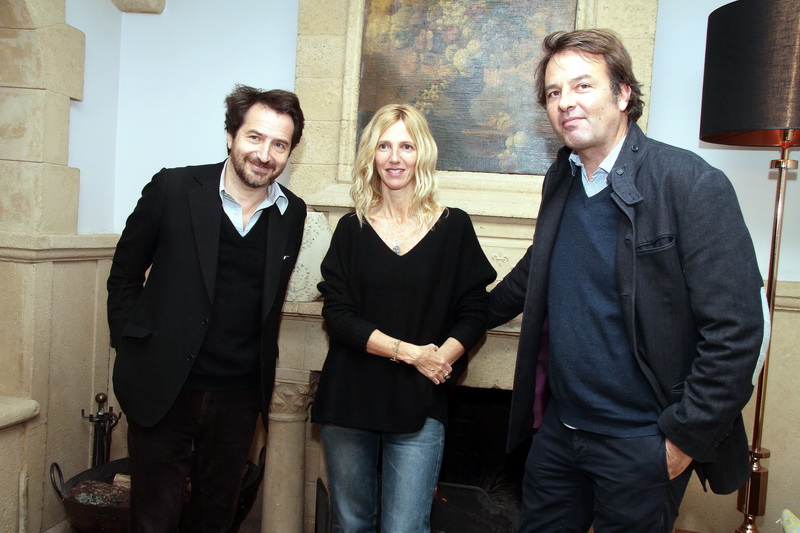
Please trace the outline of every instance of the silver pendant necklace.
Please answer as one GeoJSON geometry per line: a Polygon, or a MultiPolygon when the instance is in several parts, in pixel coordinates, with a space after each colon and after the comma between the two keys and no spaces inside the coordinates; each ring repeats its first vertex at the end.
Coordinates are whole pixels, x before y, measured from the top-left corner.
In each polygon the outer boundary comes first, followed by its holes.
{"type": "Polygon", "coordinates": [[[392,240],[392,244],[391,248],[394,253],[401,256],[401,241],[405,240],[406,236],[404,236],[402,231],[404,226],[395,222],[389,222],[388,224],[391,235],[392,240]],[[398,234],[401,236],[398,238],[398,234]]]}

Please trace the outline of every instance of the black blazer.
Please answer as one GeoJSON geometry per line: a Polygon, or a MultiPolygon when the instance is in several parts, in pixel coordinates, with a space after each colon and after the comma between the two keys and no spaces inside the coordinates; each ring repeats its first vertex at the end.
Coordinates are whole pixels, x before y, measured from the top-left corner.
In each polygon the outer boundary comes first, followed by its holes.
{"type": "MultiPolygon", "coordinates": [[[[201,346],[210,317],[215,283],[222,212],[218,186],[224,163],[161,170],[145,188],[117,244],[108,281],[108,317],[112,345],[116,350],[113,378],[114,391],[122,410],[129,419],[145,427],[153,426],[165,415],[183,386],[201,346]]],[[[268,409],[274,382],[279,320],[289,278],[298,256],[306,214],[305,202],[286,189],[282,188],[289,200],[288,208],[282,216],[275,205],[261,215],[269,217],[262,316],[261,369],[262,418],[266,428],[268,409]]]]}
{"type": "MultiPolygon", "coordinates": [[[[743,219],[733,187],[724,174],[690,152],[647,138],[636,124],[632,123],[610,176],[611,196],[622,213],[616,252],[616,281],[632,354],[664,410],[657,421],[663,433],[692,458],[700,479],[707,479],[715,492],[725,493],[735,491],[749,476],[747,441],[740,412],[752,394],[757,361],[765,346],[765,325],[763,285],[750,236],[743,219]]],[[[531,420],[534,406],[540,407],[542,376],[537,376],[538,358],[546,355],[547,289],[551,255],[572,178],[568,157],[571,151],[564,147],[545,176],[533,244],[523,258],[490,294],[490,328],[523,314],[515,374],[508,447],[516,447],[532,430],[531,420]]]]}

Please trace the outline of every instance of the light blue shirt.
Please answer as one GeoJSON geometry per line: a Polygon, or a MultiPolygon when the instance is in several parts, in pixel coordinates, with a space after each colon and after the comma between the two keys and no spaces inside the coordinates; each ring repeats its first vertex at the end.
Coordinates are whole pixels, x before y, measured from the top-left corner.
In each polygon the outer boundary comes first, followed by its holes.
{"type": "Polygon", "coordinates": [[[226,161],[221,174],[219,186],[219,193],[221,198],[223,209],[225,213],[231,221],[233,225],[242,236],[246,235],[259,219],[263,211],[274,204],[276,204],[281,215],[285,212],[288,206],[288,199],[278,184],[274,182],[268,187],[268,194],[264,201],[258,206],[246,225],[244,223],[242,206],[237,202],[235,198],[226,191],[224,179],[228,161],[226,161]]]}
{"type": "Polygon", "coordinates": [[[591,179],[587,176],[585,168],[580,159],[579,155],[573,151],[569,158],[573,176],[574,176],[577,168],[580,168],[581,172],[582,182],[587,196],[591,197],[602,191],[609,185],[608,176],[620,153],[625,138],[624,136],[601,163],[592,175],[591,179]]]}

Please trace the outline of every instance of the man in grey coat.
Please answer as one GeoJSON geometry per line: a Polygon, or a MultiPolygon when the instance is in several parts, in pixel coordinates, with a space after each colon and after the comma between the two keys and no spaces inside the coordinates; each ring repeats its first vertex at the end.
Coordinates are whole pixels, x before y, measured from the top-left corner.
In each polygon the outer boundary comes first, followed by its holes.
{"type": "Polygon", "coordinates": [[[692,470],[716,492],[734,492],[748,477],[748,449],[741,411],[750,397],[768,336],[764,310],[763,286],[750,237],[732,187],[725,175],[692,153],[647,138],[636,124],[643,108],[640,87],[633,74],[630,57],[616,35],[608,31],[582,30],[550,34],[544,41],[545,56],[537,71],[537,92],[555,133],[566,144],[545,176],[534,241],[525,256],[490,294],[490,327],[523,313],[509,430],[509,451],[537,429],[526,464],[520,532],[586,532],[593,523],[596,532],[671,532],[692,470]]]}

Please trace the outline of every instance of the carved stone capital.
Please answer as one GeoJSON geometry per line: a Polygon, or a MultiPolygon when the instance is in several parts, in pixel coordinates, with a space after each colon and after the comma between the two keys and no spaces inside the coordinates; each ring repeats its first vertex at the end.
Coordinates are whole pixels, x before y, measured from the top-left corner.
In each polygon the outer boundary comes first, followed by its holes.
{"type": "Polygon", "coordinates": [[[314,372],[308,374],[308,382],[302,382],[291,380],[284,381],[279,378],[275,382],[270,409],[269,417],[270,421],[293,422],[301,422],[306,420],[308,416],[308,410],[317,388],[318,382],[318,373],[314,372]]]}

